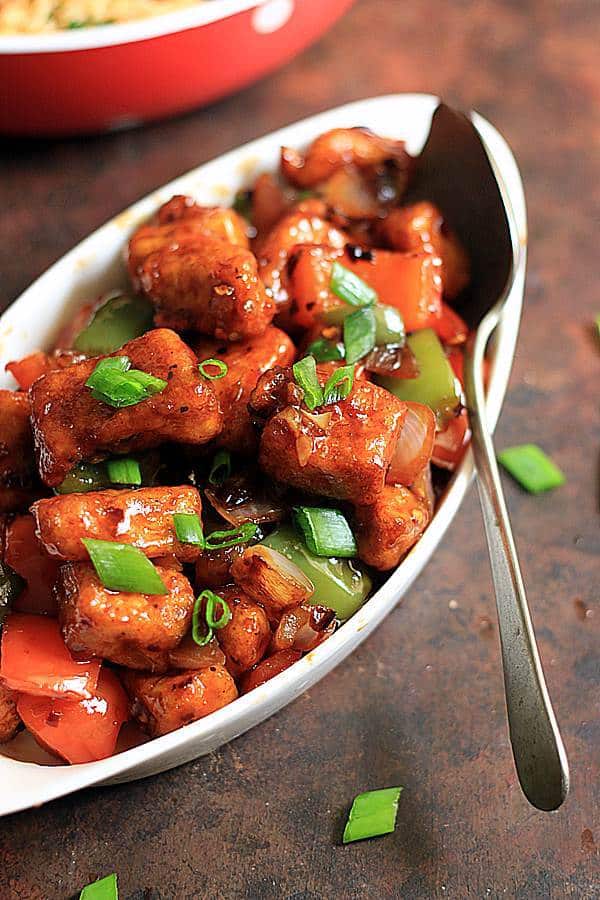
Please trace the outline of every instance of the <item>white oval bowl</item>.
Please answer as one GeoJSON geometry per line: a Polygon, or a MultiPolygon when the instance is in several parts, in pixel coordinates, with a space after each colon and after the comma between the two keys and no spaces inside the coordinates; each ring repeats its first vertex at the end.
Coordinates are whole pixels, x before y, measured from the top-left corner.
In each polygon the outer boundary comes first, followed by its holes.
{"type": "MultiPolygon", "coordinates": [[[[238,189],[247,185],[259,172],[277,168],[280,145],[302,146],[330,127],[362,125],[394,138],[406,140],[409,152],[418,153],[425,142],[438,98],[429,95],[399,94],[358,101],[296,123],[219,157],[157,190],[104,225],[57,262],[21,295],[0,319],[0,371],[9,360],[18,359],[32,350],[51,346],[56,334],[83,301],[128,282],[122,261],[122,249],[132,231],[175,193],[191,194],[203,204],[229,203],[238,189]]],[[[104,760],[72,766],[48,766],[0,756],[0,815],[22,810],[91,785],[123,782],[158,773],[210,752],[269,717],[323,677],[368,637],[399,601],[426,564],[448,528],[463,499],[475,472],[470,451],[455,475],[422,539],[365,605],[328,640],[267,683],[206,718],[104,760]]],[[[525,274],[526,214],[522,183],[513,155],[501,135],[482,117],[473,113],[473,119],[499,175],[509,192],[523,251],[492,350],[487,407],[489,425],[495,427],[507,387],[519,327],[525,274]]],[[[0,387],[15,387],[12,377],[0,373],[0,387]]]]}

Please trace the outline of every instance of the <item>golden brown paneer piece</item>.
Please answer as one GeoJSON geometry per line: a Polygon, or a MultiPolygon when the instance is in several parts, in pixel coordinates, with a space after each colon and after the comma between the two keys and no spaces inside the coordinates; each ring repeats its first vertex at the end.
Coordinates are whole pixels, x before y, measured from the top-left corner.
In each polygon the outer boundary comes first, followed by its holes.
{"type": "Polygon", "coordinates": [[[138,273],[141,290],[155,306],[155,323],[181,330],[190,329],[222,339],[231,341],[254,337],[263,333],[273,317],[275,308],[258,274],[257,261],[249,250],[212,237],[207,237],[190,244],[163,248],[150,254],[139,268],[138,273]]]}
{"type": "Polygon", "coordinates": [[[16,704],[17,694],[12,691],[4,685],[0,679],[0,744],[7,742],[13,738],[17,731],[21,721],[16,708],[16,704]]]}
{"type": "Polygon", "coordinates": [[[359,559],[379,570],[385,571],[396,567],[404,556],[418,540],[430,521],[430,515],[426,502],[418,497],[409,489],[401,485],[387,485],[372,504],[356,506],[355,511],[355,527],[354,531],[357,541],[359,559]]]}
{"type": "Polygon", "coordinates": [[[286,609],[300,605],[311,597],[314,592],[314,585],[299,568],[282,554],[272,548],[258,544],[245,549],[243,553],[232,562],[231,573],[240,589],[253,601],[264,607],[270,622],[276,627],[283,613],[286,609]]]}
{"type": "Polygon", "coordinates": [[[315,198],[299,204],[279,221],[260,243],[256,252],[259,268],[259,273],[267,289],[281,309],[288,301],[288,293],[285,275],[285,271],[289,256],[297,245],[312,244],[323,244],[335,248],[343,248],[350,240],[349,236],[326,219],[327,209],[324,202],[315,198]]]}
{"type": "Polygon", "coordinates": [[[468,285],[470,278],[470,264],[469,257],[455,233],[450,229],[442,213],[434,203],[422,201],[412,205],[391,210],[382,222],[378,231],[380,238],[393,249],[403,251],[425,251],[441,258],[442,262],[442,281],[444,294],[449,300],[455,297],[468,285]]]}
{"type": "Polygon", "coordinates": [[[27,504],[31,498],[31,488],[35,478],[35,461],[33,451],[33,441],[30,423],[30,402],[27,394],[6,390],[0,390],[0,513],[13,511],[27,504]]]}
{"type": "Polygon", "coordinates": [[[91,654],[130,668],[164,673],[169,667],[169,651],[174,649],[182,639],[190,625],[195,598],[194,592],[187,578],[177,570],[156,566],[157,571],[168,591],[164,596],[109,590],[103,586],[91,563],[69,563],[61,566],[57,591],[60,624],[66,645],[74,653],[91,654]]]}
{"type": "Polygon", "coordinates": [[[48,486],[57,486],[80,460],[98,460],[107,456],[154,447],[168,441],[198,445],[213,439],[221,430],[222,418],[220,408],[210,383],[200,377],[195,355],[176,333],[167,329],[155,329],[129,342],[110,356],[127,356],[133,367],[167,381],[167,388],[135,405],[119,409],[95,399],[85,383],[97,364],[98,358],[82,361],[63,370],[50,372],[37,380],[30,389],[34,438],[40,475],[48,486]]]}
{"type": "Polygon", "coordinates": [[[391,160],[403,167],[407,167],[408,159],[404,142],[382,137],[365,128],[356,127],[352,128],[336,128],[322,134],[314,140],[305,154],[284,146],[281,152],[281,169],[284,176],[293,184],[302,188],[310,188],[326,180],[338,170],[351,164],[359,168],[375,168],[391,160]]]}
{"type": "Polygon", "coordinates": [[[206,232],[213,236],[227,241],[232,244],[244,247],[249,247],[247,230],[248,226],[244,218],[232,207],[214,207],[198,205],[191,197],[183,195],[176,195],[158,209],[157,220],[159,225],[164,225],[176,222],[190,222],[201,223],[206,232]]]}
{"type": "Polygon", "coordinates": [[[228,624],[217,632],[217,639],[226,656],[226,668],[236,677],[254,666],[262,659],[271,641],[271,631],[268,618],[264,609],[240,592],[230,590],[221,594],[231,610],[232,615],[228,624]]]}
{"type": "Polygon", "coordinates": [[[177,541],[173,515],[183,513],[201,515],[202,509],[201,498],[197,489],[191,485],[146,487],[137,489],[107,490],[59,495],[38,501],[31,506],[36,523],[37,535],[49,554],[65,560],[88,560],[88,554],[82,542],[83,537],[131,544],[151,558],[173,555],[183,562],[193,562],[201,552],[198,546],[177,541]]]}
{"type": "MultiPolygon", "coordinates": [[[[383,488],[387,472],[406,413],[406,404],[384,389],[364,380],[356,379],[347,399],[318,408],[314,413],[298,406],[289,406],[274,414],[266,423],[260,441],[259,462],[262,469],[274,479],[314,494],[351,501],[359,504],[372,503],[383,488]]],[[[327,373],[318,367],[319,380],[324,383],[327,373]]]]}
{"type": "Polygon", "coordinates": [[[229,367],[226,375],[211,382],[223,412],[223,428],[216,441],[217,445],[235,452],[250,454],[255,451],[258,442],[256,431],[252,424],[248,409],[248,403],[259,376],[277,365],[288,366],[294,361],[295,347],[285,332],[271,325],[260,337],[228,345],[202,338],[194,347],[199,361],[217,357],[229,367]]]}
{"type": "Polygon", "coordinates": [[[123,684],[130,697],[130,711],[133,718],[153,737],[165,734],[206,716],[236,699],[238,692],[234,679],[223,665],[214,664],[199,670],[189,670],[162,676],[155,676],[127,671],[122,673],[123,684]]]}

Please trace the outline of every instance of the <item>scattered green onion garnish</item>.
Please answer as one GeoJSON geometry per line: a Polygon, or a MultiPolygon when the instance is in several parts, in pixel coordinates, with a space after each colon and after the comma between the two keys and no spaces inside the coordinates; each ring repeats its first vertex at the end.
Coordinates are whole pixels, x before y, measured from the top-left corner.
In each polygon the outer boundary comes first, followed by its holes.
{"type": "Polygon", "coordinates": [[[336,403],[344,399],[348,396],[352,389],[354,381],[354,365],[347,365],[338,368],[328,379],[325,385],[323,393],[324,395],[323,404],[329,404],[336,403]]]}
{"type": "Polygon", "coordinates": [[[100,580],[105,587],[111,590],[154,595],[166,595],[168,591],[152,562],[136,547],[121,543],[85,538],[82,541],[88,552],[93,565],[100,580]]]}
{"type": "Polygon", "coordinates": [[[135,405],[155,394],[163,391],[167,386],[167,382],[142,371],[131,368],[131,362],[127,356],[102,358],[85,383],[92,391],[92,396],[97,400],[116,408],[120,408],[135,405]]]}
{"type": "Polygon", "coordinates": [[[225,450],[220,450],[215,454],[208,478],[210,484],[216,485],[220,485],[229,478],[231,471],[231,455],[229,451],[225,450]]]}
{"type": "Polygon", "coordinates": [[[258,530],[257,525],[253,523],[246,522],[234,529],[219,531],[214,531],[205,537],[205,549],[211,551],[224,549],[246,543],[254,537],[258,530]]]}
{"type": "Polygon", "coordinates": [[[360,794],[354,799],[344,831],[343,838],[344,844],[393,832],[395,827],[399,799],[402,787],[396,787],[371,791],[360,794]]]}
{"type": "Polygon", "coordinates": [[[378,301],[378,295],[369,285],[356,275],[352,271],[336,261],[333,264],[330,283],[330,290],[337,296],[345,302],[356,307],[365,307],[372,306],[378,301]]]}
{"type": "Polygon", "coordinates": [[[205,543],[201,520],[197,514],[185,513],[176,513],[173,516],[175,530],[178,541],[199,546],[203,548],[205,543]]]}
{"type": "Polygon", "coordinates": [[[116,484],[137,485],[142,485],[142,477],[139,463],[135,459],[129,458],[119,458],[107,461],[107,469],[109,478],[111,482],[116,484]]]}
{"type": "Polygon", "coordinates": [[[353,313],[344,320],[343,329],[346,362],[350,364],[358,361],[372,351],[376,342],[376,322],[373,308],[362,308],[353,313]]]}
{"type": "Polygon", "coordinates": [[[335,509],[302,506],[293,508],[294,521],[308,548],[311,552],[320,557],[328,557],[351,558],[357,556],[357,548],[353,533],[345,517],[340,511],[335,509]]]}
{"type": "Polygon", "coordinates": [[[112,874],[103,878],[84,887],[80,894],[79,900],[118,900],[118,895],[117,878],[116,874],[112,874]]]}
{"type": "Polygon", "coordinates": [[[201,375],[210,380],[217,380],[225,376],[228,371],[228,367],[226,363],[220,359],[210,358],[199,363],[198,367],[201,375]],[[212,368],[218,370],[215,372],[211,372],[207,370],[212,368]]]}
{"type": "Polygon", "coordinates": [[[596,316],[595,321],[596,328],[599,336],[600,336],[600,314],[596,316]]]}
{"type": "Polygon", "coordinates": [[[81,462],[76,465],[55,490],[57,494],[84,493],[91,491],[101,490],[107,487],[110,482],[106,468],[105,463],[94,464],[85,462],[81,462]]]}
{"type": "Polygon", "coordinates": [[[309,345],[306,352],[306,356],[313,356],[317,362],[337,361],[344,358],[344,354],[340,344],[320,337],[309,345]]]}
{"type": "Polygon", "coordinates": [[[293,365],[293,371],[294,377],[297,383],[304,391],[304,401],[307,407],[312,410],[323,404],[323,391],[319,382],[316,370],[316,362],[314,356],[306,356],[293,365]]]}
{"type": "Polygon", "coordinates": [[[193,610],[192,621],[192,638],[200,647],[208,644],[213,637],[214,631],[225,627],[231,619],[231,609],[224,599],[207,589],[196,598],[193,610]],[[215,619],[216,610],[221,607],[221,614],[215,619]]]}
{"type": "Polygon", "coordinates": [[[550,490],[564,484],[566,479],[563,473],[549,457],[536,445],[530,443],[505,449],[498,454],[498,459],[507,471],[528,491],[535,494],[550,490]]]}

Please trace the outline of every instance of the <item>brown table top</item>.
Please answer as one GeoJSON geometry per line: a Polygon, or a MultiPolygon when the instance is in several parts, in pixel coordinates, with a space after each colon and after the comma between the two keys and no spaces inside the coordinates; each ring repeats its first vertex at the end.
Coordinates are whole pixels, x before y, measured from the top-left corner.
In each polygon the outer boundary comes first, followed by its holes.
{"type": "Polygon", "coordinates": [[[326,679],[279,714],[218,752],[171,772],[126,786],[90,790],[0,822],[0,898],[68,898],[93,878],[117,871],[123,898],[229,898],[305,900],[340,898],[590,898],[599,896],[598,695],[600,677],[598,583],[598,379],[600,346],[590,324],[599,312],[597,228],[592,226],[592,194],[599,175],[592,154],[600,87],[593,30],[599,15],[594,0],[473,1],[443,4],[362,0],[325,39],[281,72],[233,98],[176,120],[121,134],[61,142],[13,142],[0,145],[2,208],[0,216],[1,303],[8,304],[41,272],[83,236],[137,198],[206,159],[296,119],[352,99],[401,90],[439,92],[451,103],[478,109],[498,126],[515,150],[526,184],[531,240],[525,311],[512,381],[497,435],[498,447],[530,440],[540,443],[566,472],[567,486],[535,499],[507,481],[507,495],[547,677],[570,757],[573,785],[569,801],[554,815],[534,811],[519,793],[508,742],[490,575],[476,496],[472,491],[438,553],[402,603],[373,637],[326,679]],[[404,784],[395,835],[344,847],[340,843],[343,822],[353,796],[364,789],[404,784]]]}

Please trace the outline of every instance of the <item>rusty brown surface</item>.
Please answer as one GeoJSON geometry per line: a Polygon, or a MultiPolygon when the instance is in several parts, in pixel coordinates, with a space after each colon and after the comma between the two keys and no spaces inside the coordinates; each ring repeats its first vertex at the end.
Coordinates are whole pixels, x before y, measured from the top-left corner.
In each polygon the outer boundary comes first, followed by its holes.
{"type": "Polygon", "coordinates": [[[117,870],[124,900],[197,898],[315,900],[338,898],[594,898],[600,894],[598,787],[599,720],[598,489],[598,381],[600,346],[590,324],[599,312],[594,189],[597,197],[600,81],[597,64],[598,7],[595,0],[460,0],[444,4],[362,0],[325,39],[273,78],[204,111],[130,133],[54,143],[12,142],[1,145],[0,300],[6,304],[77,240],[139,196],[207,158],[298,118],[358,97],[401,90],[440,92],[450,103],[476,107],[499,127],[515,149],[527,188],[531,241],[526,306],[514,373],[498,434],[499,447],[529,439],[540,443],[566,471],[567,486],[545,497],[529,497],[507,482],[507,492],[547,676],[570,756],[574,787],[565,807],[553,815],[535,812],[519,794],[507,739],[496,625],[480,515],[472,492],[437,555],[398,609],[348,661],[290,707],[221,751],[169,773],[127,786],[91,790],[0,822],[0,898],[68,898],[92,878],[117,870]],[[342,825],[352,797],[361,790],[400,783],[405,786],[395,835],[346,847],[340,845],[342,825]]]}

